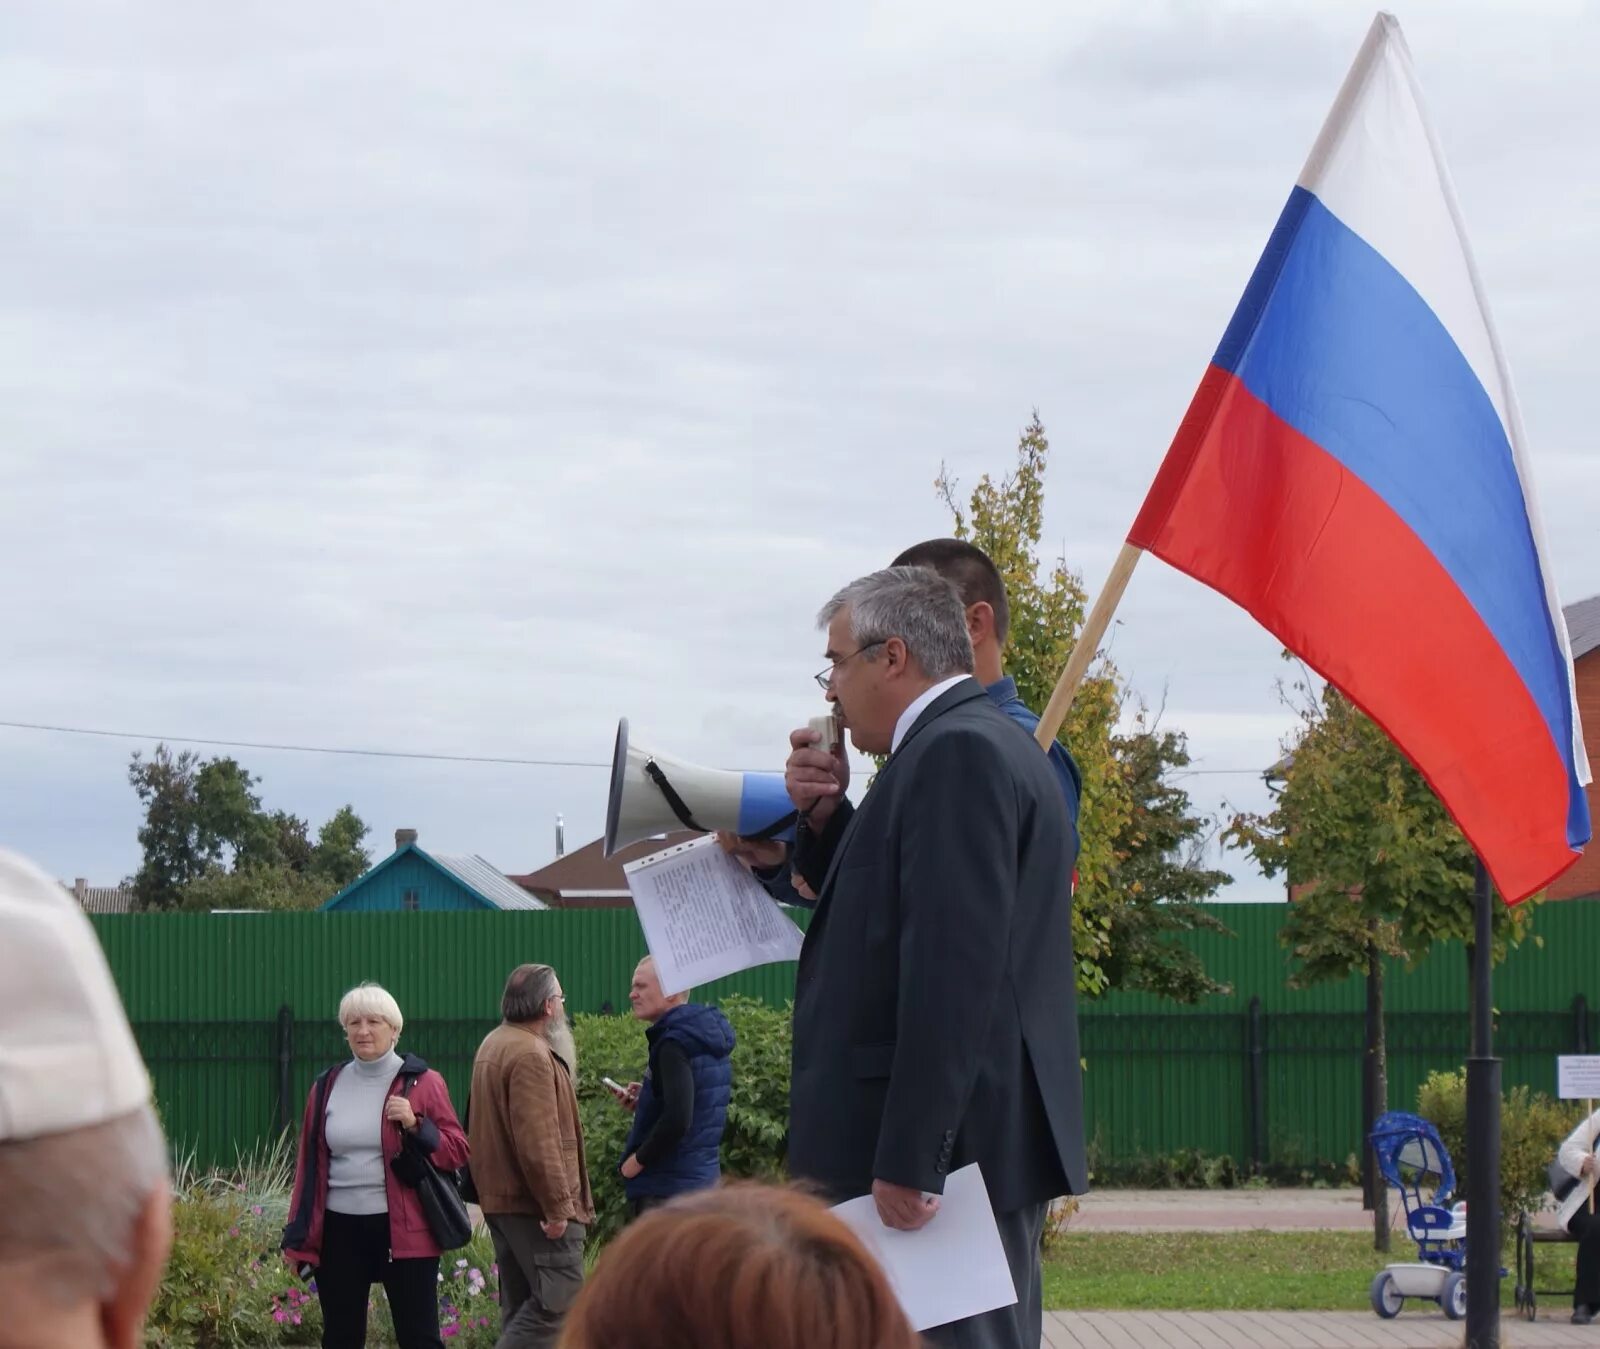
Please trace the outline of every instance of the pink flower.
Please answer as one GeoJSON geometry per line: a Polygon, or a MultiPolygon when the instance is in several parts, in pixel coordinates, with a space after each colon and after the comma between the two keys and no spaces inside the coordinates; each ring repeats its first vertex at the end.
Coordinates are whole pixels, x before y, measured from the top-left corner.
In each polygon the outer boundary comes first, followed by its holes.
{"type": "Polygon", "coordinates": [[[291,1315],[291,1320],[294,1325],[300,1325],[302,1322],[302,1315],[298,1312],[296,1312],[291,1315]]]}
{"type": "Polygon", "coordinates": [[[263,1208],[259,1205],[251,1205],[251,1213],[256,1216],[263,1216],[263,1208]]]}
{"type": "Polygon", "coordinates": [[[459,1334],[458,1329],[452,1325],[448,1325],[441,1328],[441,1338],[454,1338],[459,1334]]]}
{"type": "Polygon", "coordinates": [[[272,1315],[275,1322],[282,1325],[286,1319],[286,1313],[280,1308],[275,1308],[272,1315]]]}
{"type": "Polygon", "coordinates": [[[236,1226],[234,1226],[229,1228],[229,1236],[236,1238],[240,1235],[240,1229],[236,1226]]]}

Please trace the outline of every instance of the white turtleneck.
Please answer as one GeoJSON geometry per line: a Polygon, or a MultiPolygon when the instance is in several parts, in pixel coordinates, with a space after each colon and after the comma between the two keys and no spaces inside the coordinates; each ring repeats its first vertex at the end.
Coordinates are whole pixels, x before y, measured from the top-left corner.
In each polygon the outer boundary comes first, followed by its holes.
{"type": "Polygon", "coordinates": [[[323,1131],[330,1155],[327,1209],[344,1214],[367,1215],[387,1212],[385,1163],[382,1152],[382,1130],[387,1127],[383,1117],[385,1098],[403,1062],[392,1048],[382,1057],[371,1062],[355,1058],[337,1074],[327,1101],[323,1131]]]}

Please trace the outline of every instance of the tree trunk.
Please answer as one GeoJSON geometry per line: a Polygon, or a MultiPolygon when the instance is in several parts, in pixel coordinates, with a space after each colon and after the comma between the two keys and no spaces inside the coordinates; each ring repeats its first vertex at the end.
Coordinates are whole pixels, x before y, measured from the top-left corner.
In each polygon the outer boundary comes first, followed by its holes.
{"type": "MultiPolygon", "coordinates": [[[[1366,1076],[1372,1117],[1367,1126],[1368,1134],[1377,1117],[1387,1111],[1387,1070],[1383,999],[1384,981],[1382,958],[1374,935],[1368,954],[1366,1022],[1367,1028],[1366,1076]]],[[[1391,1249],[1387,1184],[1374,1159],[1370,1142],[1363,1139],[1370,1175],[1370,1197],[1373,1220],[1374,1250],[1386,1253],[1391,1249]]]]}

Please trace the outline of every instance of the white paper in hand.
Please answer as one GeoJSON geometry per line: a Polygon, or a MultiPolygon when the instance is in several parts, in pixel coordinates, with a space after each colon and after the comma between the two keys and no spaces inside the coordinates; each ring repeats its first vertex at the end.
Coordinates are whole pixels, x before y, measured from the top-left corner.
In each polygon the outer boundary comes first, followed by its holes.
{"type": "Polygon", "coordinates": [[[920,1331],[1015,1304],[1018,1298],[980,1168],[974,1163],[949,1175],[936,1217],[918,1232],[903,1232],[883,1226],[870,1195],[839,1204],[833,1211],[863,1239],[879,1260],[915,1330],[920,1331]]]}
{"type": "Polygon", "coordinates": [[[625,865],[624,870],[647,945],[654,958],[663,993],[672,994],[748,968],[798,958],[804,934],[740,863],[720,849],[712,836],[707,835],[625,865]]]}

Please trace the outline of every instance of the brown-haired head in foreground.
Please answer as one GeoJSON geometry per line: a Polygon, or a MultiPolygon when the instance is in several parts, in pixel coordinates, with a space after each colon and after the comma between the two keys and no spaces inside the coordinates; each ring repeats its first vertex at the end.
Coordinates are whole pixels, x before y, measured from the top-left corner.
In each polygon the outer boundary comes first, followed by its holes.
{"type": "Polygon", "coordinates": [[[563,1349],[901,1349],[915,1349],[920,1343],[879,1266],[857,1237],[819,1201],[793,1190],[753,1184],[733,1184],[683,1197],[638,1219],[608,1247],[568,1316],[560,1343],[563,1349]]]}

